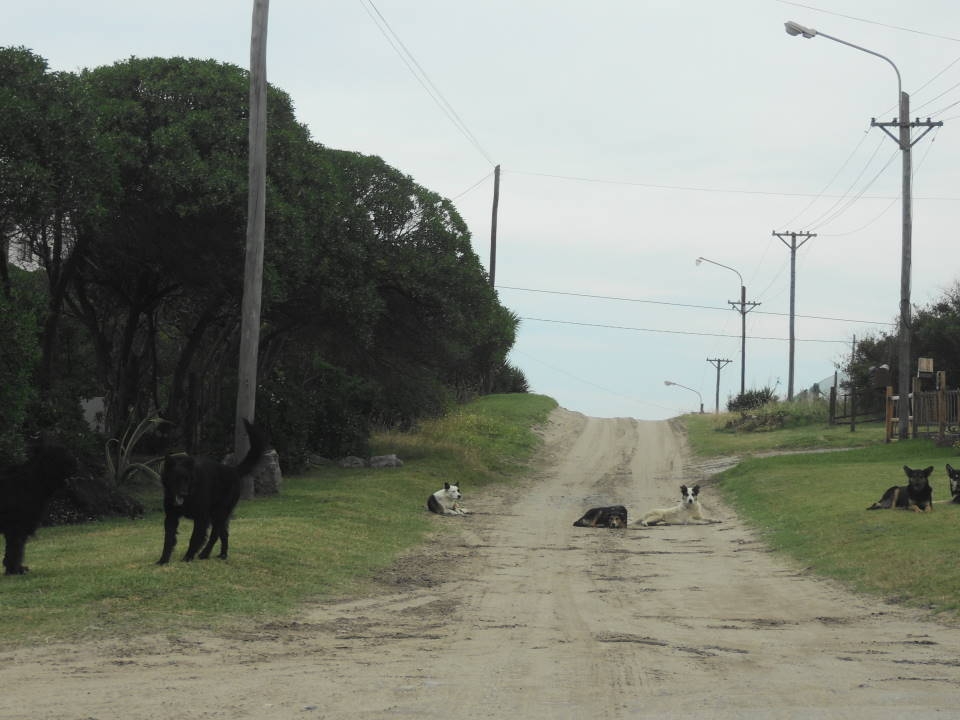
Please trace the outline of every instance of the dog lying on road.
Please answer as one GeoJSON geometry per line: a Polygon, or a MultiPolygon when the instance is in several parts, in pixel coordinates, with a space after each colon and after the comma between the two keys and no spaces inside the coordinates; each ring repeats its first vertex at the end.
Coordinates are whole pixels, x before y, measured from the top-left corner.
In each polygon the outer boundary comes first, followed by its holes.
{"type": "Polygon", "coordinates": [[[598,527],[619,528],[626,527],[627,523],[627,509],[622,505],[591,508],[581,518],[572,524],[577,527],[598,527]]]}
{"type": "Polygon", "coordinates": [[[680,485],[681,499],[677,505],[670,508],[654,509],[649,511],[640,519],[639,523],[642,527],[657,524],[706,524],[717,523],[721,521],[707,518],[703,515],[703,510],[699,500],[700,485],[695,485],[691,487],[680,485]]]}
{"type": "Polygon", "coordinates": [[[443,489],[437,491],[428,497],[427,506],[428,510],[437,514],[444,515],[464,515],[470,513],[457,502],[462,498],[462,494],[457,484],[445,483],[443,489]]]}
{"type": "Polygon", "coordinates": [[[933,466],[922,469],[912,469],[904,464],[903,469],[908,479],[908,486],[894,486],[887,489],[879,500],[867,508],[868,510],[901,508],[912,510],[916,512],[932,512],[932,489],[929,483],[929,477],[933,470],[933,466]]]}
{"type": "Polygon", "coordinates": [[[946,470],[948,475],[952,500],[949,502],[956,503],[960,503],[960,469],[953,468],[950,464],[946,464],[946,470]]]}

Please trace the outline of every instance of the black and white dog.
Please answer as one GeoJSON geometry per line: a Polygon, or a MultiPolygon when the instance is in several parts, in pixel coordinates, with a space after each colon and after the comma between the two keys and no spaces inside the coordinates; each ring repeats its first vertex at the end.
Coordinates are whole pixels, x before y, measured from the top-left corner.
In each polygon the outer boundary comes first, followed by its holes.
{"type": "Polygon", "coordinates": [[[681,485],[681,501],[676,505],[669,508],[653,509],[649,511],[640,519],[639,524],[643,526],[658,524],[681,524],[685,525],[692,522],[696,524],[705,524],[716,523],[721,521],[706,518],[703,514],[703,510],[699,500],[700,485],[691,486],[681,485]]]}
{"type": "Polygon", "coordinates": [[[470,513],[457,502],[462,498],[462,494],[457,484],[445,483],[443,489],[437,491],[428,497],[427,507],[431,512],[442,515],[465,515],[470,513]]]}
{"type": "Polygon", "coordinates": [[[951,503],[960,503],[960,469],[953,468],[950,464],[946,464],[946,469],[949,479],[951,497],[952,497],[951,503]]]}

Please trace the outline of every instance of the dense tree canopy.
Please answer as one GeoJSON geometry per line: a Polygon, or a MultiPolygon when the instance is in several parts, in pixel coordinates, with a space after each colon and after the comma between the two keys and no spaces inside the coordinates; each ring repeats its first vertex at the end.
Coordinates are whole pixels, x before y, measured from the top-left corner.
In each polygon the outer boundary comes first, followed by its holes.
{"type": "MultiPolygon", "coordinates": [[[[134,58],[74,75],[49,73],[44,61],[23,48],[0,50],[0,216],[2,243],[38,263],[47,278],[47,308],[40,312],[41,360],[33,381],[42,394],[57,395],[59,378],[74,377],[59,393],[75,404],[78,394],[105,396],[107,434],[116,434],[130,418],[160,414],[178,427],[188,448],[223,443],[232,420],[246,219],[248,75],[242,68],[209,60],[134,58]],[[67,334],[72,363],[66,368],[67,334]]],[[[258,412],[269,425],[282,455],[290,462],[308,452],[362,452],[372,423],[409,423],[426,414],[441,412],[450,402],[497,387],[496,375],[518,379],[506,362],[518,321],[499,302],[470,243],[470,233],[452,204],[375,157],[328,149],[311,139],[284,92],[270,87],[268,102],[267,240],[265,257],[258,412]]],[[[0,266],[7,303],[17,307],[4,252],[0,266]]],[[[4,335],[23,337],[23,323],[0,329],[4,335]]]]}

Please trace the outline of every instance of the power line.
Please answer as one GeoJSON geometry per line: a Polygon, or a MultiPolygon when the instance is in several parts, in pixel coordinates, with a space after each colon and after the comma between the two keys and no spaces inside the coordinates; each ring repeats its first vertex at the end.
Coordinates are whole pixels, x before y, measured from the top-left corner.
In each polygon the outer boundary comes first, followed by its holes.
{"type": "Polygon", "coordinates": [[[808,5],[788,0],[776,0],[783,4],[799,7],[830,15],[865,23],[911,33],[956,42],[960,42],[960,38],[936,34],[924,31],[894,25],[871,20],[859,17],[821,9],[808,5]]]}
{"type": "Polygon", "coordinates": [[[457,128],[492,166],[494,162],[477,139],[426,73],[413,55],[408,49],[373,2],[373,0],[360,0],[361,5],[398,55],[423,88],[457,128]]]}
{"type": "MultiPolygon", "coordinates": [[[[561,320],[529,317],[520,317],[520,320],[586,327],[641,332],[708,337],[729,338],[741,339],[741,335],[660,329],[656,328],[643,328],[561,320]]],[[[849,344],[849,339],[797,339],[797,342],[808,342],[849,344]]],[[[787,338],[764,336],[747,336],[752,340],[766,340],[788,342],[787,338]]]]}
{"type": "MultiPolygon", "coordinates": [[[[824,195],[820,193],[798,192],[782,192],[742,189],[718,188],[714,187],[674,185],[584,177],[540,172],[511,170],[504,169],[504,173],[535,177],[541,177],[566,181],[634,187],[652,189],[697,192],[720,193],[777,197],[828,197],[844,199],[845,195],[824,195]]],[[[933,196],[914,198],[925,200],[959,201],[958,197],[933,196]]],[[[899,199],[899,196],[880,195],[872,196],[862,195],[864,199],[884,200],[899,199]]]]}
{"type": "MultiPolygon", "coordinates": [[[[658,305],[696,309],[702,309],[729,312],[729,308],[653,300],[598,295],[572,292],[525,288],[512,286],[498,285],[497,290],[508,290],[585,298],[658,305]]],[[[865,324],[884,325],[892,326],[896,323],[865,320],[808,315],[795,315],[795,317],[807,319],[865,324]]],[[[782,313],[756,310],[753,314],[777,316],[788,316],[788,313],[782,313]]]]}

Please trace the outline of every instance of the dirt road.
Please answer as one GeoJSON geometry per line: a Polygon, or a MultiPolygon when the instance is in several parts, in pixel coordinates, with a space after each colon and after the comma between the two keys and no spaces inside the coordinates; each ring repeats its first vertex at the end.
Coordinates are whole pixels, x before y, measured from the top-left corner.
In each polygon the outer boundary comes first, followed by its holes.
{"type": "Polygon", "coordinates": [[[546,444],[533,475],[520,491],[500,489],[465,498],[476,514],[463,518],[436,518],[437,524],[456,524],[450,540],[404,560],[383,577],[381,592],[364,598],[309,606],[297,622],[259,626],[247,634],[188,641],[172,637],[22,650],[0,654],[0,717],[9,720],[162,720],[168,718],[522,718],[526,720],[580,718],[894,718],[957,717],[960,712],[960,630],[929,622],[919,613],[850,594],[774,559],[717,499],[707,480],[710,468],[689,463],[682,436],[668,423],[589,418],[557,409],[545,431],[546,444]],[[682,481],[704,483],[704,505],[723,524],[614,530],[575,528],[571,523],[590,505],[624,503],[635,519],[645,508],[672,504],[682,481]]]}

